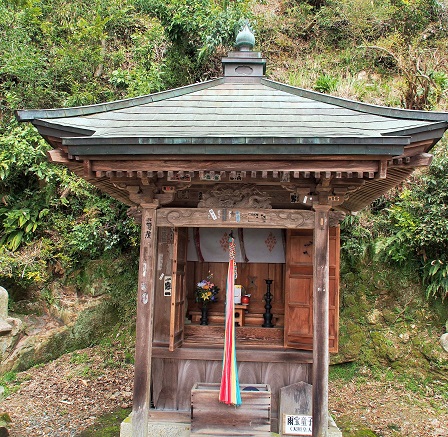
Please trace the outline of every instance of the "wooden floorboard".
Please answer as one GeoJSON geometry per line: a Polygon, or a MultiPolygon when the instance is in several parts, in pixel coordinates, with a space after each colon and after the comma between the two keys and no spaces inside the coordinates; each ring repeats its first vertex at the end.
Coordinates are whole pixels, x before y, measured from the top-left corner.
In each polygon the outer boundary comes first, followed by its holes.
{"type": "Polygon", "coordinates": [[[150,409],[149,413],[150,421],[166,422],[183,423],[190,423],[191,419],[191,414],[190,412],[158,410],[154,409],[150,409]]]}

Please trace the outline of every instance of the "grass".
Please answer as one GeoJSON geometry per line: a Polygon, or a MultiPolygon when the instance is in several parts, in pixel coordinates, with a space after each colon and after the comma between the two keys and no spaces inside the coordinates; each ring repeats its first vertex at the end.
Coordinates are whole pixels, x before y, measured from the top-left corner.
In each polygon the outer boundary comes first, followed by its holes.
{"type": "Polygon", "coordinates": [[[20,385],[22,381],[18,379],[18,377],[17,372],[11,371],[4,373],[0,378],[0,386],[4,387],[4,389],[3,396],[7,396],[12,393],[16,392],[20,387],[20,385]]]}
{"type": "Polygon", "coordinates": [[[122,421],[130,414],[131,410],[129,409],[119,409],[119,410],[100,417],[93,425],[79,434],[76,435],[76,437],[115,437],[119,436],[120,432],[120,426],[122,421]]]}
{"type": "Polygon", "coordinates": [[[84,364],[90,362],[90,359],[87,353],[85,352],[80,352],[82,353],[76,352],[74,352],[71,357],[70,362],[74,364],[84,364]]]}
{"type": "Polygon", "coordinates": [[[359,365],[353,362],[345,363],[331,366],[329,372],[329,380],[337,380],[350,381],[359,376],[359,371],[360,369],[359,365]]]}

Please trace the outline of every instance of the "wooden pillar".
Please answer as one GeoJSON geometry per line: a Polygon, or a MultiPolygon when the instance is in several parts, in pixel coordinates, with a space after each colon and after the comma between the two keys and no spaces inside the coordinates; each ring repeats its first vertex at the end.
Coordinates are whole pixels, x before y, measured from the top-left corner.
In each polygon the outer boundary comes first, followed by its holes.
{"type": "Polygon", "coordinates": [[[329,205],[319,204],[314,206],[315,213],[314,240],[313,297],[313,347],[312,404],[313,428],[312,433],[312,437],[328,437],[328,384],[329,362],[329,212],[331,207],[329,205]]]}
{"type": "Polygon", "coordinates": [[[151,372],[151,363],[153,332],[153,318],[155,278],[156,267],[155,263],[157,246],[156,212],[157,204],[142,204],[142,219],[138,284],[137,305],[136,340],[134,388],[133,398],[132,437],[148,437],[148,424],[150,404],[151,372]]]}

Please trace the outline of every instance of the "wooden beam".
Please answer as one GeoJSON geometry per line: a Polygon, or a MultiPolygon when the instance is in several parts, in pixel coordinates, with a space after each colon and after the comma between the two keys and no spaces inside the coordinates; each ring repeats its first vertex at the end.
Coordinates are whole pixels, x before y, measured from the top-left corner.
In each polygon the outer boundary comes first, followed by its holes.
{"type": "Polygon", "coordinates": [[[314,226],[314,212],[302,210],[251,209],[234,207],[236,208],[165,208],[157,210],[157,226],[170,227],[214,227],[227,228],[231,227],[258,228],[305,228],[312,229],[314,226]]]}
{"type": "Polygon", "coordinates": [[[54,150],[47,151],[47,157],[49,161],[50,162],[54,163],[65,164],[70,163],[70,161],[66,153],[59,149],[52,149],[54,150]]]}
{"type": "Polygon", "coordinates": [[[135,369],[133,401],[132,432],[132,437],[148,437],[148,423],[150,404],[151,370],[152,343],[153,337],[153,317],[155,280],[154,273],[156,269],[157,227],[156,218],[156,204],[142,204],[142,220],[139,273],[138,280],[137,311],[136,334],[135,369]]]}
{"type": "MultiPolygon", "coordinates": [[[[246,345],[241,345],[237,343],[238,353],[238,362],[255,362],[259,363],[263,362],[278,363],[312,364],[312,353],[309,351],[279,348],[274,348],[270,345],[265,345],[262,349],[260,346],[246,345]]],[[[197,344],[191,345],[184,343],[183,347],[170,352],[167,346],[158,346],[156,344],[153,348],[153,358],[164,358],[172,360],[198,360],[217,361],[222,362],[223,353],[222,346],[197,347],[197,344]]],[[[186,331],[203,328],[203,338],[207,336],[209,325],[205,327],[198,325],[185,325],[186,331]]],[[[238,327],[236,332],[240,331],[242,327],[238,327]]]]}
{"type": "Polygon", "coordinates": [[[390,161],[390,165],[394,167],[403,167],[401,168],[410,167],[416,167],[429,166],[433,159],[433,155],[428,153],[421,153],[414,156],[408,157],[404,157],[400,159],[394,159],[390,161]]]}
{"type": "Polygon", "coordinates": [[[315,211],[314,242],[313,290],[313,347],[312,404],[313,426],[312,433],[312,437],[328,437],[328,384],[329,362],[329,217],[330,205],[320,204],[312,206],[315,211]]]}
{"type": "Polygon", "coordinates": [[[91,165],[91,161],[89,160],[84,160],[83,163],[84,172],[84,176],[87,178],[91,178],[95,177],[95,175],[92,170],[91,165]]]}
{"type": "Polygon", "coordinates": [[[379,169],[379,173],[378,177],[381,179],[385,179],[387,176],[387,160],[381,160],[380,162],[379,169]]]}
{"type": "MultiPolygon", "coordinates": [[[[278,155],[272,154],[258,155],[236,154],[218,154],[214,155],[194,154],[187,154],[166,155],[160,154],[156,155],[152,154],[139,154],[137,159],[136,155],[127,154],[87,155],[79,155],[93,161],[103,162],[114,161],[128,161],[132,160],[136,162],[162,160],[167,161],[187,161],[191,162],[202,161],[230,161],[229,155],[233,161],[276,161],[280,160],[287,161],[294,161],[298,159],[298,153],[286,154],[278,155]]],[[[384,155],[372,154],[360,154],[356,155],[350,154],[344,154],[338,155],[330,154],[308,155],[301,155],[299,160],[308,161],[313,161],[317,160],[324,161],[342,161],[353,160],[360,161],[364,160],[367,161],[383,159],[390,159],[392,155],[388,154],[384,155]]],[[[68,152],[68,146],[60,144],[56,147],[68,152]]],[[[412,148],[410,155],[414,155],[423,151],[419,145],[418,151],[412,154],[412,148]]],[[[406,146],[405,155],[407,155],[408,146],[406,146]]]]}
{"type": "Polygon", "coordinates": [[[141,159],[139,160],[130,160],[92,161],[92,167],[93,171],[188,171],[220,171],[224,169],[228,171],[272,171],[276,172],[281,171],[324,172],[338,171],[343,172],[353,171],[362,172],[376,172],[379,170],[378,160],[351,159],[341,160],[325,160],[321,159],[309,160],[268,160],[264,161],[246,160],[183,160],[149,159],[147,160],[141,159]]]}

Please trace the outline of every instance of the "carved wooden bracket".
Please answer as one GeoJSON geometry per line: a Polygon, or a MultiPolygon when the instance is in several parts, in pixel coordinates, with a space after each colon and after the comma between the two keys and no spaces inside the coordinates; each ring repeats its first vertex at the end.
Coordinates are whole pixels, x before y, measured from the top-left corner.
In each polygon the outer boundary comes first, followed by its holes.
{"type": "Polygon", "coordinates": [[[154,195],[155,198],[159,201],[160,205],[165,205],[171,203],[175,198],[175,191],[167,193],[159,193],[154,195]]]}
{"type": "Polygon", "coordinates": [[[153,203],[155,196],[156,187],[152,182],[148,185],[142,187],[138,185],[130,185],[120,184],[120,188],[126,190],[129,194],[129,199],[133,202],[137,204],[148,203],[153,203]]]}
{"type": "Polygon", "coordinates": [[[134,206],[132,207],[130,207],[127,211],[127,216],[132,218],[135,222],[137,224],[141,225],[142,219],[142,210],[140,207],[134,206]]]}
{"type": "Polygon", "coordinates": [[[341,211],[331,211],[329,215],[329,223],[330,227],[333,227],[338,226],[341,221],[346,217],[346,213],[345,213],[341,211]]]}

